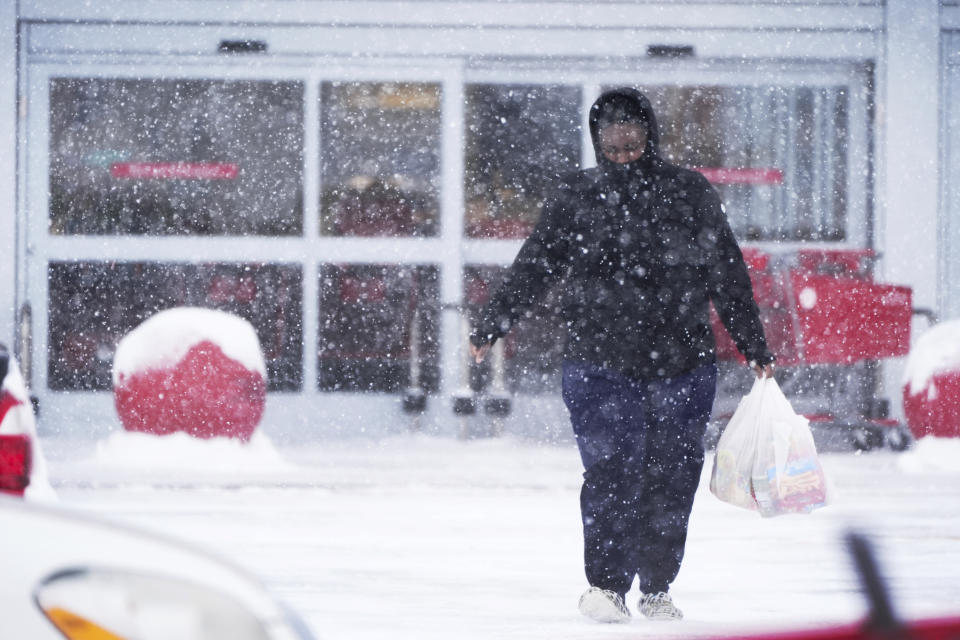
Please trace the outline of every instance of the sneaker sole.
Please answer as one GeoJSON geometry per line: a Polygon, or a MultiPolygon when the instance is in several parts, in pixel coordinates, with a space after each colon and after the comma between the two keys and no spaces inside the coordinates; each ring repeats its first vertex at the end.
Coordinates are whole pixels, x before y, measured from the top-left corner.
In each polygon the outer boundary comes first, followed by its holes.
{"type": "Polygon", "coordinates": [[[648,615],[644,614],[647,619],[653,621],[665,622],[674,621],[679,621],[683,619],[682,615],[677,616],[666,614],[660,614],[648,615]]]}

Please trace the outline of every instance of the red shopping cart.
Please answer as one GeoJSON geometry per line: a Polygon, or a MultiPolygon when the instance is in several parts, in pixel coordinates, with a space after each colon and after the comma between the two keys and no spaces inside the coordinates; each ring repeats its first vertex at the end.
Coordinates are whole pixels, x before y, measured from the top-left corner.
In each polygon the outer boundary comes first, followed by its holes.
{"type": "MultiPolygon", "coordinates": [[[[770,348],[777,355],[778,381],[796,410],[808,417],[819,447],[848,444],[864,450],[886,445],[899,451],[910,444],[910,434],[905,425],[889,417],[889,402],[881,398],[882,392],[879,364],[882,359],[907,355],[909,349],[913,292],[907,287],[873,281],[874,252],[869,249],[805,249],[780,255],[746,247],[744,253],[770,348]]],[[[715,416],[717,424],[724,424],[749,385],[749,373],[735,363],[744,361],[714,312],[713,316],[721,373],[715,416]]]]}

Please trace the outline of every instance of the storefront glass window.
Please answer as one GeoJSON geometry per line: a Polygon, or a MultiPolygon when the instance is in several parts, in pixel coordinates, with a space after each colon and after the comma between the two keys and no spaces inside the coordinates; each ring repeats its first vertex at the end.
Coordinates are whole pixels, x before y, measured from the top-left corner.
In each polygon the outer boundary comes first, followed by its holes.
{"type": "Polygon", "coordinates": [[[48,384],[52,390],[110,390],[113,357],[117,343],[128,332],[159,311],[176,306],[195,306],[223,310],[248,320],[256,330],[268,370],[268,389],[275,391],[296,391],[302,387],[302,329],[300,320],[302,288],[301,266],[222,263],[210,264],[118,263],[94,262],[52,262],[49,267],[49,329],[48,384]]]}
{"type": "Polygon", "coordinates": [[[522,238],[528,235],[539,216],[544,198],[558,177],[579,168],[580,148],[580,88],[567,86],[519,85],[467,85],[466,90],[465,127],[465,234],[472,238],[522,238]]]}
{"type": "Polygon", "coordinates": [[[322,234],[332,236],[376,236],[389,237],[434,236],[438,233],[440,183],[441,91],[438,84],[413,83],[323,82],[321,86],[321,179],[320,226],[322,234]]]}
{"type": "Polygon", "coordinates": [[[292,82],[197,80],[81,79],[51,79],[50,92],[50,230],[51,234],[138,235],[298,235],[302,233],[302,197],[303,83],[292,82]]]}
{"type": "Polygon", "coordinates": [[[661,130],[661,153],[667,159],[681,165],[702,170],[718,189],[735,232],[741,239],[756,241],[837,241],[845,239],[847,219],[847,195],[849,132],[848,123],[849,111],[846,87],[714,86],[688,87],[642,87],[653,103],[661,130]]]}
{"type": "Polygon", "coordinates": [[[319,388],[328,391],[367,391],[394,392],[410,386],[417,386],[426,391],[437,391],[439,382],[438,335],[439,303],[438,268],[429,266],[370,265],[322,265],[320,271],[319,388]]]}

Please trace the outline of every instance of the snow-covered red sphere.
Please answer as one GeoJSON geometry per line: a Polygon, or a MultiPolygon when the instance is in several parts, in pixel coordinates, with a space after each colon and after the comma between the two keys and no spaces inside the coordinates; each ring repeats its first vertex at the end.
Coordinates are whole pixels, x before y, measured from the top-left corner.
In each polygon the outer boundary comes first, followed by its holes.
{"type": "Polygon", "coordinates": [[[228,437],[248,441],[262,418],[266,399],[266,368],[256,333],[250,322],[226,312],[202,308],[180,307],[157,313],[125,336],[119,343],[114,357],[113,380],[115,406],[125,430],[163,435],[181,431],[199,438],[228,437]]]}
{"type": "Polygon", "coordinates": [[[922,335],[911,350],[907,363],[906,376],[903,392],[904,410],[911,432],[918,438],[926,436],[949,437],[960,437],[960,321],[954,320],[938,324],[922,335]]]}

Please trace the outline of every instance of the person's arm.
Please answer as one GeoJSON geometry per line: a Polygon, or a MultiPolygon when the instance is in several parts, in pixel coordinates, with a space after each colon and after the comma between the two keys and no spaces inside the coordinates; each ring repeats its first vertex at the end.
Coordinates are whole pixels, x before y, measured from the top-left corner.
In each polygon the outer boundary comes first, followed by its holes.
{"type": "Polygon", "coordinates": [[[508,271],[504,281],[481,311],[473,326],[470,338],[472,353],[477,361],[481,361],[495,341],[505,335],[522,313],[534,305],[566,270],[569,242],[565,223],[566,215],[564,203],[567,187],[561,187],[557,194],[547,200],[540,218],[532,233],[525,241],[508,271]]]}
{"type": "Polygon", "coordinates": [[[758,376],[772,376],[775,357],[768,348],[747,268],[715,189],[707,183],[700,207],[700,212],[705,223],[703,241],[713,245],[713,259],[709,265],[708,282],[710,296],[721,320],[740,351],[758,376]]]}

